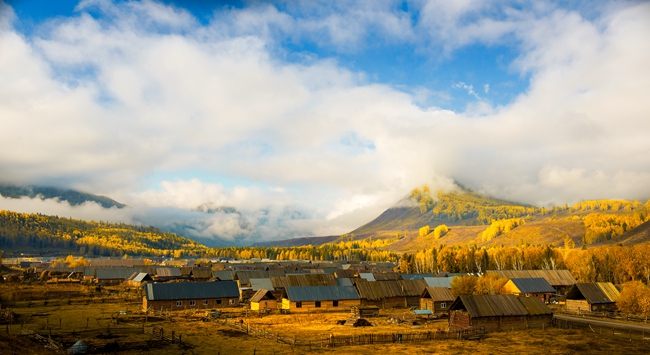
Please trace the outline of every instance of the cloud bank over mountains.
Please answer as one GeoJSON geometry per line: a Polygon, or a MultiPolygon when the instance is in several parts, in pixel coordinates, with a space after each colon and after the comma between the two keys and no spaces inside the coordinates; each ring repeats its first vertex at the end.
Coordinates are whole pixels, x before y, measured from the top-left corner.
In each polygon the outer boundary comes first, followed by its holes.
{"type": "Polygon", "coordinates": [[[452,179],[493,196],[537,205],[558,204],[593,198],[650,198],[650,99],[650,4],[642,2],[600,2],[588,8],[567,8],[552,2],[521,6],[517,3],[473,1],[458,2],[434,1],[398,3],[292,2],[274,5],[256,3],[244,8],[218,8],[205,22],[182,8],[152,1],[118,2],[82,0],[72,17],[57,17],[26,30],[10,5],[0,3],[0,165],[2,182],[62,185],[111,197],[131,207],[122,211],[101,211],[90,205],[75,208],[53,201],[0,199],[0,208],[28,212],[58,211],[61,216],[173,226],[206,238],[216,236],[247,241],[345,233],[372,219],[421,183],[446,188],[452,179]],[[490,95],[509,86],[509,82],[449,82],[448,89],[440,93],[422,86],[396,85],[375,80],[372,70],[346,65],[337,55],[360,53],[376,47],[389,49],[399,44],[434,62],[454,61],[457,51],[474,45],[483,48],[506,47],[517,53],[515,60],[503,64],[509,72],[528,78],[529,86],[504,105],[493,102],[490,95]],[[445,96],[471,95],[471,102],[462,110],[445,107],[445,96]],[[201,206],[233,207],[238,213],[196,211],[201,206]],[[426,105],[435,95],[440,105],[426,105]]]}

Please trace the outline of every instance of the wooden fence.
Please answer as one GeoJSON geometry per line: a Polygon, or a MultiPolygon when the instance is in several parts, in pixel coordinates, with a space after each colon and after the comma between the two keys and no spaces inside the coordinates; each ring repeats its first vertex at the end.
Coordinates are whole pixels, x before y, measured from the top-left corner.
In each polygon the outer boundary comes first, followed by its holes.
{"type": "Polygon", "coordinates": [[[253,336],[262,337],[293,346],[303,346],[311,348],[316,347],[328,347],[351,346],[374,344],[393,343],[408,343],[429,341],[436,340],[459,339],[468,339],[473,340],[478,339],[485,333],[484,329],[476,329],[468,331],[437,331],[415,332],[385,333],[373,333],[354,335],[325,335],[319,338],[305,339],[305,338],[282,336],[278,333],[271,332],[261,327],[256,327],[244,322],[229,319],[217,320],[217,322],[253,336]]]}
{"type": "Polygon", "coordinates": [[[606,325],[584,322],[580,322],[555,318],[553,320],[553,326],[562,329],[577,329],[589,332],[600,337],[609,337],[615,339],[619,339],[633,341],[639,341],[644,343],[648,342],[650,345],[650,331],[627,328],[626,329],[625,324],[615,325],[606,325]]]}
{"type": "Polygon", "coordinates": [[[555,313],[559,314],[576,315],[584,317],[589,317],[603,319],[609,319],[629,321],[637,322],[642,323],[648,323],[648,317],[631,314],[627,314],[618,312],[598,312],[582,311],[572,312],[564,309],[562,310],[556,310],[555,313]]]}

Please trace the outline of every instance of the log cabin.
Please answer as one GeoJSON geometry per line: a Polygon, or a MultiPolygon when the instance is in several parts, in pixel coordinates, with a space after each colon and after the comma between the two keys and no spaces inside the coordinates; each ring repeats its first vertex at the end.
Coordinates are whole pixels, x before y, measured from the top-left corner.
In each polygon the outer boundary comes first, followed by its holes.
{"type": "Polygon", "coordinates": [[[286,312],[295,313],[332,312],[349,311],[352,306],[357,306],[361,305],[361,301],[354,287],[348,286],[287,286],[282,301],[282,309],[286,312]]]}
{"type": "Polygon", "coordinates": [[[447,313],[450,305],[455,299],[448,288],[444,287],[426,287],[422,293],[420,299],[420,310],[431,310],[435,314],[443,313],[447,313]]]}
{"type": "Polygon", "coordinates": [[[456,298],[450,307],[449,314],[449,327],[450,331],[477,329],[481,329],[485,331],[519,330],[541,325],[550,326],[552,318],[552,311],[538,298],[517,297],[513,295],[464,295],[456,298]]]}
{"type": "Polygon", "coordinates": [[[172,283],[150,283],[145,285],[145,295],[143,298],[143,310],[146,311],[150,309],[159,310],[209,309],[215,308],[234,307],[239,305],[240,292],[235,281],[220,281],[218,282],[194,282],[172,283]]]}
{"type": "Polygon", "coordinates": [[[609,282],[596,282],[594,283],[578,283],[571,287],[567,293],[565,306],[567,311],[575,313],[597,311],[617,311],[616,303],[618,300],[619,292],[613,284],[609,282]]]}

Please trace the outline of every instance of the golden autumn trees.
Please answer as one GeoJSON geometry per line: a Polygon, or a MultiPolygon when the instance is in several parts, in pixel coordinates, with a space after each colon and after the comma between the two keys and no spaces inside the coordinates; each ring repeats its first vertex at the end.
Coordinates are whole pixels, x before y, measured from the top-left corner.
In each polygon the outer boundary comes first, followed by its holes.
{"type": "Polygon", "coordinates": [[[442,225],[437,226],[434,230],[433,234],[435,239],[439,239],[445,235],[449,230],[449,229],[446,225],[442,224],[442,225]]]}
{"type": "Polygon", "coordinates": [[[497,237],[502,234],[507,233],[518,226],[524,224],[525,220],[522,218],[513,218],[511,219],[507,219],[497,220],[493,221],[490,225],[486,230],[482,232],[481,237],[483,241],[489,241],[497,237]]]}
{"type": "Polygon", "coordinates": [[[617,301],[617,306],[620,311],[626,313],[633,313],[637,314],[650,315],[650,288],[641,282],[639,281],[630,281],[632,282],[625,283],[617,301]]]}
{"type": "Polygon", "coordinates": [[[452,294],[457,296],[462,295],[471,295],[475,294],[477,282],[477,277],[469,275],[465,276],[457,276],[453,278],[450,284],[452,294]]]}
{"type": "Polygon", "coordinates": [[[632,212],[634,213],[618,214],[613,214],[591,213],[584,217],[584,224],[586,228],[585,240],[588,245],[600,241],[614,239],[627,231],[636,227],[648,220],[648,215],[638,212],[632,212]]]}

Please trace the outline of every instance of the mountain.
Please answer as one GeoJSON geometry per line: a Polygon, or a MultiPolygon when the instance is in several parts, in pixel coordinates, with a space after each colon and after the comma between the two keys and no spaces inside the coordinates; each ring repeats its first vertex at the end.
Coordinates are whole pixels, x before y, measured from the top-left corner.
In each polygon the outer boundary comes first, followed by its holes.
{"type": "Polygon", "coordinates": [[[458,184],[458,189],[454,191],[433,193],[426,187],[414,189],[411,194],[405,197],[394,206],[388,209],[375,219],[351,232],[357,239],[384,234],[388,231],[396,232],[417,230],[422,227],[428,225],[432,228],[442,224],[453,226],[472,226],[489,224],[491,220],[500,219],[515,218],[537,213],[541,209],[531,206],[497,199],[474,192],[458,184]]]}
{"type": "Polygon", "coordinates": [[[75,250],[82,254],[105,255],[120,256],[125,254],[134,255],[162,255],[171,256],[183,254],[198,255],[204,253],[206,247],[188,238],[182,237],[172,233],[163,232],[154,227],[146,226],[136,226],[120,223],[111,223],[88,221],[35,214],[27,214],[0,210],[0,248],[49,248],[75,250]]]}
{"type": "Polygon", "coordinates": [[[362,226],[338,238],[309,237],[264,243],[264,246],[281,246],[316,245],[343,240],[379,239],[384,238],[396,240],[384,249],[396,252],[412,252],[442,245],[472,246],[485,247],[547,244],[547,245],[580,247],[583,243],[596,245],[619,244],[636,244],[650,240],[650,226],[647,222],[650,214],[650,201],[644,204],[638,201],[616,200],[598,200],[582,201],[570,207],[566,205],[544,208],[503,200],[477,193],[459,185],[456,190],[444,192],[440,191],[433,193],[427,187],[417,188],[373,220],[362,226]],[[443,225],[447,231],[442,237],[434,233],[435,228],[443,225]]]}
{"type": "Polygon", "coordinates": [[[100,196],[69,189],[65,189],[54,187],[29,185],[25,186],[20,186],[4,184],[0,184],[0,195],[9,198],[17,199],[23,197],[34,198],[38,196],[42,199],[58,199],[62,201],[66,201],[73,206],[80,205],[86,202],[95,202],[105,208],[113,208],[111,207],[122,208],[127,206],[105,196],[100,196]]]}

